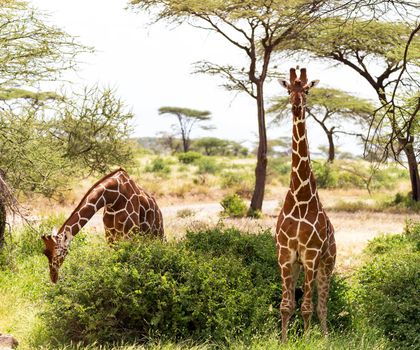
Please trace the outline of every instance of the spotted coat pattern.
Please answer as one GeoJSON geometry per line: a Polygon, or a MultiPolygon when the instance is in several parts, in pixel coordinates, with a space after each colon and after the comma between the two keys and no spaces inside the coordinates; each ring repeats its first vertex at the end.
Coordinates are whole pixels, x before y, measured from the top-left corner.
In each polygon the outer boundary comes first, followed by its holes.
{"type": "Polygon", "coordinates": [[[154,198],[134,182],[124,169],[117,169],[94,184],[59,230],[50,235],[42,236],[46,248],[44,252],[49,261],[51,281],[56,282],[58,278],[58,271],[66,256],[71,242],[74,237],[98,210],[104,207],[103,221],[105,229],[106,240],[111,244],[120,239],[126,239],[135,234],[142,234],[154,236],[164,239],[164,232],[162,214],[154,198]]]}
{"type": "Polygon", "coordinates": [[[316,281],[318,292],[317,311],[323,332],[327,334],[327,302],[331,275],[335,264],[336,250],[333,227],[321,204],[318,194],[314,175],[311,168],[305,122],[306,95],[311,87],[316,85],[317,81],[307,83],[306,69],[302,68],[300,78],[297,78],[296,71],[293,67],[290,71],[290,82],[280,81],[283,86],[288,89],[292,105],[293,123],[292,158],[291,176],[290,185],[282,208],[279,214],[276,231],[276,241],[278,261],[282,282],[282,299],[280,307],[282,320],[282,339],[286,342],[288,322],[295,308],[295,290],[298,277],[303,266],[304,276],[304,292],[301,310],[304,321],[305,331],[309,326],[313,308],[312,301],[313,290],[316,281]]]}

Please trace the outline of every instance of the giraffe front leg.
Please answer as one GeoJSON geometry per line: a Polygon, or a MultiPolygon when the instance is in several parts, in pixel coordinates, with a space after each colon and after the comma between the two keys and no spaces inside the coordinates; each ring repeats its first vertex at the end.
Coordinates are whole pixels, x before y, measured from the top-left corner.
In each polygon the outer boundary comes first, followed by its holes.
{"type": "Polygon", "coordinates": [[[295,300],[295,295],[294,291],[300,270],[300,266],[298,263],[290,264],[292,263],[287,263],[281,267],[282,283],[282,299],[280,307],[281,316],[282,324],[282,341],[285,342],[287,341],[287,330],[289,321],[294,311],[296,303],[295,300]]]}
{"type": "Polygon", "coordinates": [[[304,270],[304,274],[305,278],[304,283],[304,290],[303,301],[301,307],[301,311],[304,323],[304,331],[306,332],[310,326],[310,323],[313,311],[313,306],[312,299],[314,284],[318,266],[319,258],[320,257],[316,256],[311,259],[305,259],[304,270]]]}

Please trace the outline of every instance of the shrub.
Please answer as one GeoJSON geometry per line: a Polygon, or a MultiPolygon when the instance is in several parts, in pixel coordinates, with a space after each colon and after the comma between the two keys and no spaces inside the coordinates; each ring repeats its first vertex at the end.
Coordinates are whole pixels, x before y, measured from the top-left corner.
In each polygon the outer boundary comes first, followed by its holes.
{"type": "MultiPolygon", "coordinates": [[[[113,249],[103,245],[89,246],[79,246],[68,257],[62,269],[62,280],[47,293],[47,308],[42,316],[47,328],[59,342],[116,342],[128,342],[150,338],[176,341],[189,339],[195,341],[209,340],[220,344],[238,338],[245,342],[264,332],[274,332],[279,323],[280,284],[273,236],[268,231],[258,235],[241,234],[237,229],[223,229],[216,228],[187,234],[186,239],[178,243],[166,244],[144,238],[119,244],[113,249]]],[[[334,326],[343,321],[343,307],[342,290],[333,283],[331,292],[330,319],[334,321],[334,326]]]]}
{"type": "Polygon", "coordinates": [[[235,194],[231,195],[228,195],[224,197],[220,203],[223,208],[223,210],[221,213],[222,216],[231,217],[242,217],[246,216],[247,212],[247,206],[245,202],[239,195],[235,194]]]}
{"type": "MultiPolygon", "coordinates": [[[[250,336],[270,323],[269,318],[261,318],[261,314],[268,315],[268,304],[260,295],[261,290],[255,290],[249,270],[243,267],[241,260],[223,256],[215,257],[197,254],[179,246],[164,244],[158,242],[142,241],[121,244],[115,252],[105,247],[79,251],[77,256],[66,262],[65,277],[49,294],[50,302],[44,318],[59,340],[64,341],[110,342],[115,340],[130,341],[151,336],[176,340],[188,338],[197,340],[208,339],[222,341],[239,335],[250,336]],[[85,262],[81,267],[80,261],[85,262]]],[[[276,321],[272,315],[271,322],[276,321]]]]}
{"type": "Polygon", "coordinates": [[[184,153],[180,153],[177,155],[179,162],[180,162],[184,164],[189,164],[193,163],[198,159],[202,157],[202,156],[200,153],[191,151],[189,151],[184,153]]]}
{"type": "Polygon", "coordinates": [[[358,282],[357,299],[360,306],[360,311],[370,325],[379,327],[398,349],[416,349],[419,343],[420,325],[420,301],[417,294],[420,289],[420,256],[419,252],[420,242],[420,223],[408,225],[403,235],[383,236],[374,239],[368,246],[366,250],[368,260],[362,267],[358,273],[358,282]]]}
{"type": "Polygon", "coordinates": [[[420,211],[420,202],[416,201],[415,202],[412,198],[411,193],[404,194],[400,193],[397,193],[392,201],[385,203],[386,208],[387,207],[394,207],[404,209],[408,209],[416,211],[420,211]]]}
{"type": "Polygon", "coordinates": [[[268,183],[273,182],[273,180],[278,180],[281,184],[286,185],[290,182],[291,163],[289,158],[281,157],[283,158],[270,158],[268,162],[267,169],[267,179],[268,183]]]}
{"type": "Polygon", "coordinates": [[[221,187],[226,189],[227,188],[236,193],[240,195],[245,196],[249,195],[253,191],[254,179],[250,172],[226,171],[224,171],[221,176],[221,187]]]}
{"type": "Polygon", "coordinates": [[[158,158],[153,159],[150,165],[146,166],[145,171],[147,172],[160,173],[165,174],[169,174],[171,170],[170,168],[163,158],[158,157],[158,158]]]}
{"type": "Polygon", "coordinates": [[[177,211],[176,216],[178,218],[185,218],[190,217],[195,215],[195,211],[191,209],[187,208],[183,209],[181,209],[177,211]]]}
{"type": "Polygon", "coordinates": [[[219,171],[220,168],[216,162],[214,158],[206,157],[203,157],[199,158],[194,162],[198,167],[197,173],[200,174],[214,174],[219,171]]]}
{"type": "Polygon", "coordinates": [[[330,163],[326,162],[312,162],[312,170],[313,170],[317,185],[320,188],[329,188],[336,187],[337,183],[337,176],[336,172],[333,171],[333,167],[330,163]]]}
{"type": "MultiPolygon", "coordinates": [[[[279,272],[274,238],[269,230],[264,231],[258,235],[241,233],[237,228],[229,228],[224,230],[218,229],[209,229],[196,232],[187,232],[185,243],[188,249],[193,250],[197,252],[206,253],[216,257],[223,256],[230,256],[234,259],[241,259],[245,267],[250,270],[251,276],[256,288],[261,288],[260,294],[268,293],[266,297],[272,307],[275,311],[275,316],[278,317],[278,309],[281,299],[281,282],[279,272]]],[[[328,306],[328,321],[331,328],[337,330],[344,330],[350,328],[352,321],[353,312],[348,295],[350,288],[346,280],[338,275],[334,274],[331,280],[331,283],[328,306]]],[[[295,314],[295,320],[302,326],[303,322],[300,314],[295,314]]],[[[303,273],[300,281],[303,285],[303,273]]],[[[318,320],[314,312],[314,321],[318,320]]],[[[316,301],[316,291],[314,294],[314,301],[316,301]]]]}

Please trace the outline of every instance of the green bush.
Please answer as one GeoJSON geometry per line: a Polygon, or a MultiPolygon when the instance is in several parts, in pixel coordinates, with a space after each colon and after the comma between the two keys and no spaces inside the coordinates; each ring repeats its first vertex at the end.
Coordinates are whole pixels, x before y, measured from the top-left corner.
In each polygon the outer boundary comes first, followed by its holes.
{"type": "Polygon", "coordinates": [[[234,195],[228,195],[224,197],[220,203],[223,208],[223,210],[221,213],[222,216],[231,217],[242,217],[246,216],[247,212],[247,206],[244,200],[237,194],[232,194],[234,195]]]}
{"type": "Polygon", "coordinates": [[[133,341],[148,337],[177,340],[184,339],[223,341],[240,335],[248,337],[275,322],[277,314],[268,319],[269,314],[267,302],[259,293],[263,290],[254,288],[249,269],[244,268],[242,261],[229,256],[211,257],[206,254],[197,254],[180,246],[148,241],[122,243],[115,252],[105,246],[81,250],[67,261],[63,273],[64,278],[49,294],[50,304],[44,315],[44,319],[59,341],[111,342],[116,340],[133,341]]]}
{"type": "MultiPolygon", "coordinates": [[[[274,239],[270,231],[264,231],[258,235],[241,233],[237,228],[229,228],[224,230],[218,229],[210,229],[197,232],[187,232],[185,243],[188,249],[203,253],[209,254],[214,257],[225,256],[232,256],[232,259],[241,259],[244,265],[250,272],[255,288],[260,288],[261,295],[267,293],[266,297],[270,304],[275,310],[276,318],[278,315],[278,309],[281,299],[281,284],[274,239]]],[[[335,330],[345,330],[350,328],[352,321],[352,309],[349,297],[350,288],[346,280],[338,275],[334,274],[331,280],[331,284],[328,307],[329,309],[328,318],[329,326],[335,330]]],[[[303,325],[301,315],[297,314],[294,320],[303,325]]],[[[299,282],[303,283],[303,273],[299,282]]],[[[313,298],[316,303],[316,291],[313,298]]],[[[314,312],[314,319],[316,322],[317,317],[314,312]]]]}
{"type": "Polygon", "coordinates": [[[189,151],[184,153],[180,153],[177,155],[179,162],[180,162],[184,164],[189,164],[193,163],[197,160],[202,157],[202,154],[193,151],[189,151]]]}
{"type": "Polygon", "coordinates": [[[393,207],[405,209],[410,209],[416,211],[420,211],[420,202],[416,201],[415,202],[412,198],[411,193],[404,194],[400,193],[397,193],[394,198],[394,199],[386,203],[385,202],[385,207],[393,207]]]}
{"type": "MultiPolygon", "coordinates": [[[[157,241],[143,239],[122,243],[113,249],[103,245],[77,246],[68,257],[62,269],[62,278],[56,286],[51,287],[47,295],[47,308],[42,317],[51,333],[50,337],[62,343],[72,341],[89,343],[128,342],[148,339],[210,341],[221,344],[239,338],[244,342],[249,341],[257,335],[274,332],[279,325],[280,281],[273,237],[268,231],[258,235],[241,234],[237,229],[216,229],[188,233],[185,240],[178,243],[167,244],[157,241]]],[[[331,293],[330,318],[335,326],[345,320],[340,315],[347,306],[342,289],[333,283],[331,293]]]]}
{"type": "Polygon", "coordinates": [[[218,172],[220,168],[214,158],[206,157],[202,157],[197,159],[194,163],[194,164],[198,166],[197,174],[214,174],[218,172]]]}
{"type": "Polygon", "coordinates": [[[253,173],[243,169],[240,169],[243,171],[223,171],[221,175],[221,187],[225,189],[229,189],[234,192],[242,196],[247,196],[251,194],[253,190],[254,184],[254,180],[253,173]]]}
{"type": "Polygon", "coordinates": [[[288,185],[290,181],[291,164],[289,156],[288,158],[283,157],[281,158],[270,158],[268,162],[267,169],[267,182],[270,183],[274,180],[279,181],[283,185],[288,185]]]}
{"type": "Polygon", "coordinates": [[[316,181],[318,187],[321,188],[332,188],[337,186],[338,177],[331,164],[327,162],[312,162],[312,168],[316,181]]]}
{"type": "Polygon", "coordinates": [[[158,158],[153,159],[150,165],[146,166],[145,171],[147,172],[160,173],[165,174],[169,174],[171,170],[167,163],[166,162],[163,158],[158,157],[158,158]]]}
{"type": "Polygon", "coordinates": [[[360,311],[370,324],[380,329],[394,344],[398,349],[417,349],[420,341],[420,301],[418,294],[420,287],[420,223],[415,224],[411,223],[403,235],[382,236],[374,239],[368,246],[366,250],[368,261],[363,265],[358,274],[359,286],[357,290],[357,297],[360,311]]]}

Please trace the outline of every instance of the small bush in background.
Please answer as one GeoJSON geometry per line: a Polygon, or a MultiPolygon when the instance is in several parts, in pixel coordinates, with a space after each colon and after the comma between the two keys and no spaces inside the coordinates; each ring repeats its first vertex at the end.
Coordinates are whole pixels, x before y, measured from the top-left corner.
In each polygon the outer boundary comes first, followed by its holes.
{"type": "Polygon", "coordinates": [[[327,162],[312,162],[312,170],[313,170],[317,185],[320,188],[333,188],[337,186],[338,177],[331,164],[327,162]]]}
{"type": "Polygon", "coordinates": [[[202,154],[192,151],[188,151],[190,152],[181,153],[177,154],[178,159],[180,163],[187,164],[191,164],[195,162],[198,159],[202,157],[202,154]]]}
{"type": "Polygon", "coordinates": [[[177,218],[184,218],[191,217],[195,215],[195,211],[191,209],[187,208],[183,209],[178,210],[176,214],[177,218]]]}
{"type": "Polygon", "coordinates": [[[221,187],[225,189],[231,189],[229,190],[245,197],[253,193],[254,179],[252,173],[245,171],[223,171],[221,175],[221,187]]]}
{"type": "Polygon", "coordinates": [[[172,171],[166,161],[162,158],[158,157],[158,158],[153,159],[150,165],[146,166],[145,171],[148,172],[159,173],[164,174],[168,174],[172,171]]]}
{"type": "Polygon", "coordinates": [[[282,157],[283,158],[270,158],[268,162],[267,169],[267,183],[273,183],[274,181],[278,181],[285,186],[289,184],[290,178],[291,167],[290,166],[290,159],[282,157]]]}
{"type": "Polygon", "coordinates": [[[214,158],[208,157],[202,157],[197,159],[194,163],[194,164],[198,166],[197,174],[216,174],[220,169],[220,168],[214,158]]]}
{"type": "Polygon", "coordinates": [[[224,197],[220,203],[223,208],[223,210],[221,213],[222,216],[231,217],[242,217],[246,216],[247,212],[247,206],[244,200],[237,194],[232,194],[234,195],[228,195],[224,197]]]}
{"type": "Polygon", "coordinates": [[[400,193],[397,193],[394,198],[394,199],[386,203],[385,202],[385,207],[394,207],[404,209],[409,209],[415,211],[420,211],[420,202],[414,201],[412,198],[411,193],[404,194],[400,193]]]}

